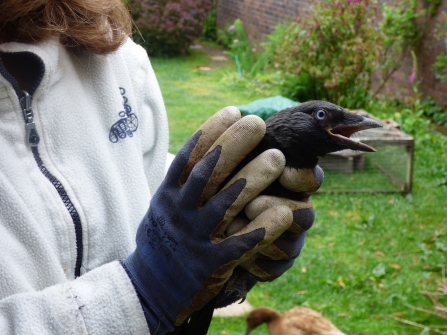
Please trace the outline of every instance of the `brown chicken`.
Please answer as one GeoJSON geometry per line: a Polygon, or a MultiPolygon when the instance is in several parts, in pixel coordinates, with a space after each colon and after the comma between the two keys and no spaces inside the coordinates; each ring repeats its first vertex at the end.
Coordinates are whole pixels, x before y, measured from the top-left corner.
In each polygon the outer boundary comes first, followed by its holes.
{"type": "Polygon", "coordinates": [[[311,309],[304,307],[296,307],[289,310],[282,315],[272,309],[265,307],[261,307],[255,309],[248,314],[247,319],[247,328],[246,335],[247,335],[255,328],[263,323],[267,323],[269,332],[270,335],[345,335],[327,319],[317,312],[311,309]]]}

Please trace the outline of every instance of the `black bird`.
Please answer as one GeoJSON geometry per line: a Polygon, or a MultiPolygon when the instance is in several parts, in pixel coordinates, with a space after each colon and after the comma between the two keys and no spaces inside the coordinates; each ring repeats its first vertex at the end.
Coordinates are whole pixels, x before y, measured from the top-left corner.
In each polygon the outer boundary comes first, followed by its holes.
{"type": "MultiPolygon", "coordinates": [[[[361,130],[383,126],[379,122],[349,112],[337,105],[324,101],[310,101],[278,112],[266,120],[266,134],[260,143],[238,166],[227,179],[224,185],[243,167],[265,150],[275,148],[281,150],[286,157],[286,168],[292,168],[298,170],[309,169],[314,170],[320,158],[329,153],[345,149],[357,150],[367,152],[375,152],[375,149],[365,144],[351,139],[351,135],[361,130]]],[[[216,303],[214,299],[199,311],[193,313],[188,324],[188,320],[169,334],[174,335],[206,335],[216,303]]],[[[278,180],[263,192],[266,194],[292,198],[302,199],[302,194],[285,189],[278,180]]],[[[316,181],[321,184],[322,176],[316,181]]]]}
{"type": "MultiPolygon", "coordinates": [[[[363,143],[350,139],[351,135],[361,130],[383,126],[379,122],[347,111],[340,106],[324,101],[309,101],[294,107],[280,111],[266,120],[266,134],[259,144],[238,166],[227,179],[224,185],[243,167],[265,150],[275,148],[281,150],[286,157],[286,168],[292,168],[298,170],[309,169],[313,170],[318,163],[319,159],[329,153],[345,149],[349,149],[367,152],[375,152],[375,149],[363,143]]],[[[302,199],[302,193],[292,192],[281,186],[279,181],[275,181],[263,194],[302,199]]],[[[321,184],[323,176],[317,176],[317,183],[321,184]]]]}
{"type": "Polygon", "coordinates": [[[319,158],[329,153],[345,149],[349,149],[370,152],[377,151],[365,144],[350,139],[351,135],[361,130],[383,126],[379,122],[351,113],[336,105],[325,101],[310,101],[291,108],[285,109],[275,114],[266,120],[266,133],[262,141],[249,156],[256,156],[261,152],[272,148],[276,148],[282,151],[286,158],[286,166],[294,168],[312,168],[316,166],[319,158]]]}

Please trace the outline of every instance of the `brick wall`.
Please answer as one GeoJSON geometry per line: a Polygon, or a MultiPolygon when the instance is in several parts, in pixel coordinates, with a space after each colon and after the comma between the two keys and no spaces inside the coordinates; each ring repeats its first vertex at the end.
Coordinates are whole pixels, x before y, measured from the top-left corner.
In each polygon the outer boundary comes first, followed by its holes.
{"type": "Polygon", "coordinates": [[[299,15],[304,15],[308,14],[309,8],[309,2],[304,0],[225,0],[217,0],[217,26],[222,29],[226,23],[232,23],[236,18],[240,18],[244,24],[248,37],[255,41],[261,41],[264,35],[272,32],[276,23],[294,19],[299,15]]]}
{"type": "MultiPolygon", "coordinates": [[[[248,36],[253,41],[258,42],[264,40],[264,35],[272,32],[276,23],[295,19],[299,16],[308,15],[312,1],[296,0],[217,0],[217,24],[219,28],[224,28],[226,23],[232,23],[237,17],[242,20],[248,36]]],[[[447,40],[435,38],[434,31],[437,24],[447,19],[443,13],[447,13],[447,0],[441,0],[441,4],[436,15],[429,20],[426,25],[426,31],[419,49],[417,53],[419,73],[419,78],[422,82],[419,87],[420,91],[425,95],[431,95],[440,106],[447,105],[447,84],[435,79],[434,73],[431,69],[432,64],[436,61],[436,56],[442,52],[446,52],[447,40]]],[[[412,85],[409,80],[412,69],[412,57],[408,55],[401,69],[394,74],[382,91],[382,93],[392,95],[404,100],[413,95],[412,85]]]]}

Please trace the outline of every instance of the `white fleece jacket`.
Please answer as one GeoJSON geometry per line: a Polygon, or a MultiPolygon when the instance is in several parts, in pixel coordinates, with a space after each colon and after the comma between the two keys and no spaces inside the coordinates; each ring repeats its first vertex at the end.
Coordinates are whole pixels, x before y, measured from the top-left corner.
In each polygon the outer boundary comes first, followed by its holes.
{"type": "Polygon", "coordinates": [[[45,67],[44,75],[33,96],[32,105],[34,120],[40,139],[37,149],[44,168],[38,164],[30,147],[25,144],[25,122],[17,93],[10,81],[0,74],[0,334],[150,334],[139,301],[128,277],[118,261],[125,258],[135,247],[135,232],[148,207],[151,196],[162,181],[168,145],[168,128],[165,110],[159,87],[145,51],[129,40],[114,54],[107,56],[68,53],[56,39],[36,45],[9,43],[0,45],[0,59],[2,53],[29,52],[39,56],[45,67]],[[46,171],[59,181],[79,216],[82,229],[82,240],[76,237],[74,221],[61,197],[66,198],[62,191],[56,189],[46,171]],[[77,255],[80,246],[82,250],[81,276],[74,280],[77,255]]]}

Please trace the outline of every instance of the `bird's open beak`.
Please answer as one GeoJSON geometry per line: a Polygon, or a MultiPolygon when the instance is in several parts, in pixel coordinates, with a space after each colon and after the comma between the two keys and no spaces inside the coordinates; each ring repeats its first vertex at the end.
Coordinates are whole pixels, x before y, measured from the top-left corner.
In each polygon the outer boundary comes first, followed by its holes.
{"type": "Polygon", "coordinates": [[[350,138],[353,134],[359,131],[372,128],[382,127],[381,123],[377,121],[364,117],[356,115],[355,121],[351,119],[347,122],[327,130],[327,131],[332,138],[334,142],[353,150],[357,150],[367,152],[376,152],[375,149],[363,143],[354,140],[350,138]],[[359,121],[358,118],[362,118],[359,121]]]}

